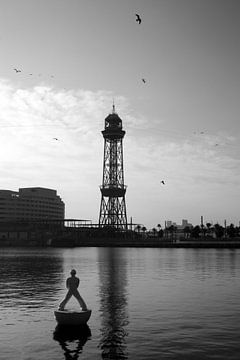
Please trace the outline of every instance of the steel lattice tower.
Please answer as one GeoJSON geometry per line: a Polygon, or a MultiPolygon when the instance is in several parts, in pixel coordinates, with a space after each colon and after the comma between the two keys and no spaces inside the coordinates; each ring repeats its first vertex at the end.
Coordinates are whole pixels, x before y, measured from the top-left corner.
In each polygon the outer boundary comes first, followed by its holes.
{"type": "Polygon", "coordinates": [[[115,106],[113,105],[112,113],[105,118],[105,128],[102,132],[104,139],[103,177],[102,186],[100,186],[101,194],[101,201],[99,219],[99,227],[110,226],[119,229],[127,230],[127,220],[125,199],[126,187],[124,184],[123,157],[123,153],[122,140],[126,132],[122,128],[122,121],[115,111],[115,106]]]}

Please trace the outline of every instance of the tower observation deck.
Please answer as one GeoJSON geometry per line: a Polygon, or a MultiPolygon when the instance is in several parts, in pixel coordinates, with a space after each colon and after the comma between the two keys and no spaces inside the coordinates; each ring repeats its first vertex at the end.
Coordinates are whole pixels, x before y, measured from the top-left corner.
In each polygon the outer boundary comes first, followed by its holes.
{"type": "Polygon", "coordinates": [[[127,220],[125,199],[126,187],[124,184],[123,157],[123,151],[122,142],[125,132],[122,128],[122,121],[115,111],[115,106],[113,105],[112,113],[105,118],[105,127],[102,133],[104,140],[103,174],[102,185],[100,186],[101,194],[101,201],[99,219],[99,227],[110,226],[119,229],[127,230],[127,220]]]}

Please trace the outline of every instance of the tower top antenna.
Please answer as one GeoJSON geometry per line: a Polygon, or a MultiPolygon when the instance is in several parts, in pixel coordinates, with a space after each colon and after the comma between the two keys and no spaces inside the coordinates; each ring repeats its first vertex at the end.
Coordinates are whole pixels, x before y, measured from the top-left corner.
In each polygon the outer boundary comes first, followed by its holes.
{"type": "Polygon", "coordinates": [[[113,114],[117,113],[115,111],[115,106],[114,97],[113,99],[113,103],[112,110],[112,114],[113,114]]]}

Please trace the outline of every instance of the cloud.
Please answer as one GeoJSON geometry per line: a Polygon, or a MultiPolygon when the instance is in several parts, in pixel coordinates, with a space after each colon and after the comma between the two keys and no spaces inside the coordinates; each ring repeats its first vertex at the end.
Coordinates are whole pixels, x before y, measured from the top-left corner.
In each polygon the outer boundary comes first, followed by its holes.
{"type": "MultiPolygon", "coordinates": [[[[235,139],[231,139],[232,143],[230,151],[226,146],[215,146],[216,135],[203,137],[197,139],[187,134],[180,136],[171,136],[158,137],[155,130],[151,135],[146,133],[140,138],[126,139],[125,145],[128,149],[126,155],[126,183],[129,184],[127,193],[129,197],[129,212],[137,217],[138,221],[148,226],[156,226],[160,221],[163,225],[163,220],[170,219],[180,223],[182,218],[186,218],[196,224],[201,215],[209,216],[210,220],[214,218],[216,222],[226,218],[237,222],[237,215],[239,211],[238,196],[240,189],[240,159],[232,154],[232,150],[237,144],[235,139]],[[166,185],[161,185],[161,180],[165,180],[166,185]]],[[[221,136],[222,143],[230,142],[229,136],[221,136]]]]}
{"type": "MultiPolygon", "coordinates": [[[[16,190],[20,187],[31,186],[40,186],[54,188],[59,191],[67,205],[67,213],[72,217],[78,217],[80,212],[86,217],[95,216],[99,209],[100,195],[99,187],[102,177],[103,140],[101,132],[104,127],[104,119],[112,109],[113,93],[104,90],[94,91],[80,89],[76,90],[58,89],[50,86],[42,85],[26,88],[20,88],[12,82],[5,80],[0,80],[0,158],[2,170],[0,188],[16,190]],[[84,215],[85,211],[89,215],[84,215]]],[[[115,103],[118,111],[125,119],[128,115],[129,107],[126,97],[114,95],[115,103]]]]}
{"type": "Polygon", "coordinates": [[[153,173],[159,178],[167,177],[175,182],[179,181],[185,182],[187,178],[189,182],[199,178],[206,179],[206,183],[210,180],[216,184],[224,182],[230,184],[235,182],[236,176],[240,176],[240,160],[231,156],[226,150],[221,149],[221,146],[215,147],[216,136],[211,137],[209,134],[205,139],[198,140],[189,138],[181,139],[177,138],[169,140],[168,138],[160,138],[152,134],[139,139],[131,138],[131,149],[127,156],[131,164],[131,168],[137,172],[141,169],[141,175],[144,176],[143,170],[146,174],[153,173]]]}
{"type": "Polygon", "coordinates": [[[20,89],[8,81],[0,80],[0,112],[1,160],[9,171],[15,172],[16,178],[27,172],[34,172],[41,173],[39,180],[44,177],[43,166],[47,169],[46,177],[57,168],[61,171],[65,169],[68,171],[72,164],[76,167],[83,169],[89,166],[89,159],[100,153],[98,147],[101,137],[101,133],[104,123],[104,119],[111,109],[112,93],[102,91],[94,92],[81,90],[77,91],[67,91],[44,86],[38,86],[26,89],[20,89]]]}
{"type": "MultiPolygon", "coordinates": [[[[104,126],[104,119],[111,110],[113,95],[110,91],[71,90],[59,89],[50,86],[40,85],[23,89],[11,82],[0,79],[0,138],[1,188],[16,190],[20,187],[39,186],[57,189],[65,201],[68,217],[97,219],[100,202],[99,186],[102,180],[103,138],[101,132],[104,126]]],[[[138,221],[146,225],[159,223],[159,210],[164,218],[185,217],[197,216],[198,212],[206,205],[210,208],[216,202],[216,215],[225,216],[219,205],[219,198],[224,198],[225,204],[232,207],[232,215],[239,209],[237,198],[240,188],[240,165],[238,141],[237,136],[231,136],[227,133],[203,134],[184,133],[176,130],[167,130],[165,119],[149,120],[146,115],[139,114],[132,109],[127,98],[120,95],[114,96],[117,111],[122,120],[126,135],[124,139],[124,160],[125,180],[128,187],[126,196],[129,213],[138,221]],[[166,186],[161,186],[160,182],[163,178],[166,182],[166,186]],[[200,209],[196,211],[196,203],[200,209]]]]}

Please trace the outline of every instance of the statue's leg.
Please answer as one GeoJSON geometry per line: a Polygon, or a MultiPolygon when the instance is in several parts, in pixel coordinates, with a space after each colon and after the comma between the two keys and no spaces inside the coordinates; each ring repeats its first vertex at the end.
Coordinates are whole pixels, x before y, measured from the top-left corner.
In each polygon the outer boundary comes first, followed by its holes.
{"type": "Polygon", "coordinates": [[[79,303],[81,308],[82,308],[83,311],[86,311],[87,310],[87,306],[85,302],[81,296],[80,295],[77,289],[75,290],[74,290],[72,294],[73,294],[76,299],[77,299],[79,303]]]}
{"type": "Polygon", "coordinates": [[[64,310],[64,308],[67,303],[70,299],[73,294],[72,295],[72,291],[69,290],[66,295],[63,301],[61,302],[59,306],[59,310],[64,310]]]}

